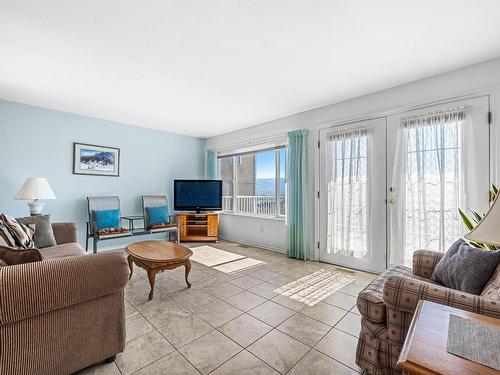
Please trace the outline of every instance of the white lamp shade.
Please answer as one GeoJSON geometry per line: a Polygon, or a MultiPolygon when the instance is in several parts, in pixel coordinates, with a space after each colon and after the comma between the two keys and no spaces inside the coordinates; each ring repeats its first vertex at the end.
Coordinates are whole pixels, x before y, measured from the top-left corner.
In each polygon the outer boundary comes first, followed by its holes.
{"type": "Polygon", "coordinates": [[[17,193],[15,199],[18,200],[23,200],[46,199],[56,199],[56,197],[48,182],[46,178],[28,178],[21,187],[17,193]]]}
{"type": "Polygon", "coordinates": [[[498,195],[493,204],[490,208],[485,216],[478,224],[473,230],[464,236],[468,240],[487,244],[496,246],[500,245],[500,195],[498,195]]]}

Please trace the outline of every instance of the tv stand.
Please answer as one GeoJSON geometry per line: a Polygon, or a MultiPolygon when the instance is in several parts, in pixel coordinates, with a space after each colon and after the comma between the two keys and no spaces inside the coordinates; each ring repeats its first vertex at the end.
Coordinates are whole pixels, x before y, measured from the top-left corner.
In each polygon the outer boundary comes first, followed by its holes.
{"type": "Polygon", "coordinates": [[[218,233],[219,215],[216,213],[181,213],[177,214],[177,218],[180,240],[181,242],[194,241],[218,241],[218,233]]]}

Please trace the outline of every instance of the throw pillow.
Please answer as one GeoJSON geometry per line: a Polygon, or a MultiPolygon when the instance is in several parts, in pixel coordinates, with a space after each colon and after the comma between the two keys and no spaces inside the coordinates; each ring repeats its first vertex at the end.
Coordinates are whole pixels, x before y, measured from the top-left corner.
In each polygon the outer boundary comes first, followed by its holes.
{"type": "Polygon", "coordinates": [[[480,295],[485,285],[492,276],[496,268],[500,261],[500,250],[492,251],[488,251],[472,247],[463,239],[459,239],[449,249],[435,267],[430,280],[440,283],[449,288],[473,294],[480,295]]]}
{"type": "Polygon", "coordinates": [[[15,240],[15,244],[21,248],[27,249],[28,248],[35,248],[34,240],[34,236],[35,232],[33,228],[27,225],[18,222],[15,218],[2,214],[0,217],[10,234],[15,240]]]}
{"type": "Polygon", "coordinates": [[[43,260],[41,254],[39,250],[35,248],[31,249],[16,249],[8,247],[0,246],[0,259],[9,265],[14,265],[34,262],[43,260]]]}
{"type": "Polygon", "coordinates": [[[4,223],[0,215],[0,244],[3,246],[11,247],[15,247],[16,243],[14,238],[11,234],[10,231],[4,223]]]}
{"type": "Polygon", "coordinates": [[[18,218],[17,221],[26,225],[31,224],[35,224],[35,246],[38,248],[52,247],[57,245],[50,220],[50,215],[37,215],[39,216],[34,216],[18,218]]]}
{"type": "Polygon", "coordinates": [[[161,224],[169,222],[168,211],[168,207],[166,206],[160,206],[156,207],[146,207],[146,213],[148,217],[148,222],[150,226],[152,225],[161,224]]]}
{"type": "Polygon", "coordinates": [[[93,210],[92,213],[96,229],[98,230],[113,228],[120,228],[120,211],[117,209],[113,210],[93,210]]]}

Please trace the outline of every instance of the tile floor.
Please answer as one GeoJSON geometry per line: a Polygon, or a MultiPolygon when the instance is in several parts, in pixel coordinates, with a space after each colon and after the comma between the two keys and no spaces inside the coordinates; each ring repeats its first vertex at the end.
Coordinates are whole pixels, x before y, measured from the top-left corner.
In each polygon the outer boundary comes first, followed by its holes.
{"type": "MultiPolygon", "coordinates": [[[[220,263],[207,265],[193,261],[190,277],[193,286],[188,290],[183,280],[184,268],[158,273],[154,300],[148,301],[149,286],[144,270],[137,268],[126,288],[127,344],[124,352],[119,354],[115,363],[94,365],[79,374],[126,375],[166,374],[173,375],[210,374],[215,375],[244,374],[255,375],[288,374],[292,375],[357,374],[360,370],[355,363],[355,352],[361,319],[355,307],[356,294],[373,279],[374,275],[345,269],[318,262],[292,260],[278,253],[225,241],[208,245],[242,257],[230,255],[227,260],[221,252],[220,263]]],[[[204,262],[206,248],[197,255],[199,261],[204,262]]],[[[190,244],[189,247],[197,247],[201,244],[190,244]]]]}

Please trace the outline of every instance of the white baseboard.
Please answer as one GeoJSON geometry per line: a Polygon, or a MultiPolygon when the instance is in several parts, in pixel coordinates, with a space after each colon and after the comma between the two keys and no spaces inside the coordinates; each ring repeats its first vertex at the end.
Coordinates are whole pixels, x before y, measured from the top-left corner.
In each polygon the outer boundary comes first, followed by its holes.
{"type": "Polygon", "coordinates": [[[219,238],[225,240],[242,244],[257,247],[276,252],[284,254],[286,254],[286,250],[284,249],[269,246],[261,243],[248,241],[243,240],[229,236],[223,236],[219,235],[219,238]]]}

